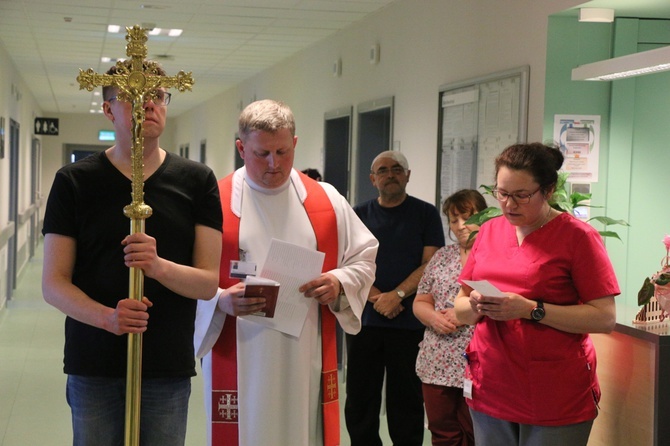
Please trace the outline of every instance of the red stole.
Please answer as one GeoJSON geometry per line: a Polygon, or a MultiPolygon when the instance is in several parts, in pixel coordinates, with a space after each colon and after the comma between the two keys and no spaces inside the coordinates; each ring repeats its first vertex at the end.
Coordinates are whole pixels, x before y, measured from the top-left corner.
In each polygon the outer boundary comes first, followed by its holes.
{"type": "MultiPolygon", "coordinates": [[[[239,445],[238,414],[236,321],[228,315],[221,333],[212,351],[212,425],[212,446],[239,445]]],[[[338,446],[340,441],[336,338],[336,318],[326,305],[321,305],[322,371],[322,399],[324,442],[324,446],[338,446]]],[[[308,194],[304,206],[315,233],[318,250],[325,253],[323,272],[337,268],[338,251],[337,222],[333,207],[324,189],[304,174],[299,173],[308,194]]],[[[240,280],[229,278],[230,260],[239,260],[239,231],[240,219],[231,211],[232,174],[219,181],[219,188],[224,219],[223,232],[223,245],[220,269],[220,287],[226,289],[240,280]]]]}

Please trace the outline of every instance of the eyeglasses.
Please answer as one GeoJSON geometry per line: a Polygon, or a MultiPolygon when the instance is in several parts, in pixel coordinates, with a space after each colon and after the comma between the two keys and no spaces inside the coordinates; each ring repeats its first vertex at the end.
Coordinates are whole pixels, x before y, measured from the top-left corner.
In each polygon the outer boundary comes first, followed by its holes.
{"type": "MultiPolygon", "coordinates": [[[[172,94],[168,92],[161,90],[157,90],[154,92],[155,96],[151,98],[155,105],[160,106],[168,106],[170,103],[172,94]]],[[[117,100],[117,96],[113,96],[106,100],[110,102],[114,100],[117,100]]],[[[150,99],[148,99],[144,102],[146,102],[150,99]]]]}
{"type": "Polygon", "coordinates": [[[395,175],[400,175],[405,173],[405,169],[401,166],[394,166],[390,168],[391,169],[384,167],[380,168],[375,172],[372,173],[378,176],[385,176],[389,174],[389,172],[393,173],[395,175]]]}
{"type": "Polygon", "coordinates": [[[492,194],[498,201],[502,203],[507,202],[510,197],[517,204],[526,204],[530,202],[531,197],[541,190],[541,187],[535,191],[529,194],[515,193],[509,194],[511,193],[502,192],[497,189],[492,189],[492,194]]]}

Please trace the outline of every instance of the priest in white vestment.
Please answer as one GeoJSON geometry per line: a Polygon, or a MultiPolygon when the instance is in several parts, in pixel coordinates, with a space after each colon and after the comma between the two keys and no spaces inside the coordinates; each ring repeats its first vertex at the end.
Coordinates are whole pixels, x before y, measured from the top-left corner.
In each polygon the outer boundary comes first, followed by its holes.
{"type": "MultiPolygon", "coordinates": [[[[243,446],[269,445],[310,446],[323,445],[321,369],[321,324],[320,307],[325,306],[334,314],[345,332],[355,334],[361,329],[361,316],[369,290],[374,280],[375,264],[378,242],[353,211],[346,199],[327,183],[318,183],[332,206],[337,223],[337,266],[299,288],[303,296],[311,300],[306,321],[298,338],[251,321],[234,317],[250,314],[261,309],[264,301],[257,298],[243,298],[244,285],[240,283],[219,290],[214,300],[199,302],[196,324],[195,346],[197,356],[202,359],[207,417],[211,420],[212,350],[225,324],[236,324],[237,348],[237,381],[239,400],[239,444],[243,446]]],[[[261,272],[272,238],[317,250],[317,238],[304,205],[311,181],[293,169],[294,152],[297,141],[292,113],[284,104],[267,100],[253,103],[242,112],[237,150],[246,164],[228,178],[229,199],[221,198],[224,209],[224,230],[227,211],[239,219],[239,246],[240,260],[253,265],[261,272]]],[[[208,444],[212,444],[212,428],[208,422],[208,444]]],[[[229,266],[223,265],[221,283],[225,283],[224,270],[229,266]]]]}

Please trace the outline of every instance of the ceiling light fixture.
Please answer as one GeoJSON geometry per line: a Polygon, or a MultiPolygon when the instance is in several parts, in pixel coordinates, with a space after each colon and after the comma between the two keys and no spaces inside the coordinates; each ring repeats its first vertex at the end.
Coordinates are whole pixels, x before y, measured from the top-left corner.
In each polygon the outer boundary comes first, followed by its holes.
{"type": "Polygon", "coordinates": [[[120,26],[118,25],[108,25],[107,30],[111,33],[119,33],[120,31],[120,26]]]}
{"type": "Polygon", "coordinates": [[[606,23],[610,23],[614,21],[614,9],[602,8],[579,8],[579,22],[587,22],[606,23]]]}
{"type": "Polygon", "coordinates": [[[582,65],[572,70],[572,80],[588,80],[607,81],[660,72],[670,70],[670,46],[667,46],[659,48],[582,65]]]}
{"type": "Polygon", "coordinates": [[[141,4],[140,7],[142,9],[166,9],[169,7],[167,6],[158,5],[150,4],[141,4]]]}

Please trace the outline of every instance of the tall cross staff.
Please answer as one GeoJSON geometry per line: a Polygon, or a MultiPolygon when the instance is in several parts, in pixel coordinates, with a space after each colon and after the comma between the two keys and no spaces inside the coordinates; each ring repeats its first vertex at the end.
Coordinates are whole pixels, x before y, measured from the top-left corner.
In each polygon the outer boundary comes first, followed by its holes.
{"type": "MultiPolygon", "coordinates": [[[[132,147],[131,154],[132,172],[131,176],[132,186],[132,202],[123,209],[124,214],[131,219],[130,234],[145,233],[145,220],[152,215],[152,208],[144,203],[143,143],[143,123],[145,119],[144,102],[156,98],[156,89],[175,87],[181,92],[192,89],[193,81],[191,74],[181,71],[174,77],[162,76],[157,72],[156,67],[144,63],[147,53],[146,43],[148,30],[135,25],[131,28],[127,27],[127,39],[126,54],[132,60],[130,70],[120,61],[116,63],[117,75],[97,74],[90,68],[85,71],[81,70],[77,78],[80,88],[90,91],[99,86],[114,86],[119,88],[117,99],[132,103],[132,147]]],[[[125,429],[125,446],[139,446],[140,403],[141,396],[142,334],[129,333],[128,338],[126,398],[125,429]]],[[[142,301],[144,286],[144,276],[141,268],[131,267],[129,278],[129,298],[142,301]]]]}

